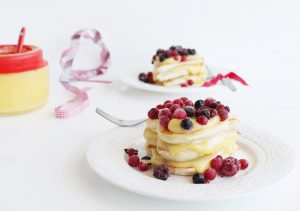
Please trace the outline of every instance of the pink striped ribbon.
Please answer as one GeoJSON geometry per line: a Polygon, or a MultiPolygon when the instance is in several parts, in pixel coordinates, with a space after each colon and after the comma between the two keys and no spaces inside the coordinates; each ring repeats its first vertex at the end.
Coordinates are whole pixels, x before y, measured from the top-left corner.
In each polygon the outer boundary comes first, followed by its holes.
{"type": "Polygon", "coordinates": [[[81,113],[87,108],[89,104],[89,100],[87,92],[90,88],[79,88],[70,84],[70,82],[76,81],[80,81],[102,83],[112,83],[108,80],[96,80],[90,79],[101,74],[105,73],[110,65],[110,54],[108,50],[104,44],[102,40],[101,35],[97,30],[93,29],[84,29],[76,32],[71,38],[71,42],[70,47],[63,52],[60,60],[60,64],[64,72],[63,73],[60,78],[60,81],[65,88],[67,90],[73,93],[75,97],[66,103],[55,108],[55,117],[62,119],[73,117],[81,113]],[[79,47],[79,42],[80,38],[90,39],[101,48],[100,57],[101,62],[99,66],[93,69],[87,70],[73,70],[72,67],[75,56],[78,51],[79,47]]]}

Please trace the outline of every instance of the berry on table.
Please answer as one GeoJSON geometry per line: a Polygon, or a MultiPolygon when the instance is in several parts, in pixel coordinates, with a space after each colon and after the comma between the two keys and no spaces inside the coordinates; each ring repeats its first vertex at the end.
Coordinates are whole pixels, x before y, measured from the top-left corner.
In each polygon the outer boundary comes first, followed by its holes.
{"type": "Polygon", "coordinates": [[[158,179],[165,180],[167,180],[170,175],[170,172],[168,167],[166,166],[168,165],[162,164],[160,165],[156,165],[154,168],[153,172],[153,176],[158,179]]]}
{"type": "Polygon", "coordinates": [[[183,119],[186,118],[187,114],[184,109],[180,108],[176,109],[173,113],[173,118],[179,119],[183,119]]]}
{"type": "Polygon", "coordinates": [[[139,165],[140,161],[139,157],[137,155],[134,155],[130,156],[128,160],[128,164],[133,167],[137,167],[139,165]]]}
{"type": "Polygon", "coordinates": [[[215,179],[217,174],[216,170],[212,168],[209,168],[205,170],[204,173],[204,177],[206,181],[211,181],[215,179]]]}
{"type": "Polygon", "coordinates": [[[125,153],[129,156],[134,155],[138,155],[138,150],[131,148],[127,148],[129,149],[124,149],[125,153]]]}
{"type": "Polygon", "coordinates": [[[201,115],[197,117],[197,122],[202,125],[206,125],[208,121],[207,117],[202,115],[201,115]]]}
{"type": "Polygon", "coordinates": [[[211,160],[210,164],[211,168],[215,169],[217,171],[221,170],[221,169],[223,165],[223,160],[221,156],[217,156],[217,157],[211,160]]]}
{"type": "Polygon", "coordinates": [[[151,119],[157,119],[158,117],[159,112],[157,108],[151,108],[148,112],[148,117],[151,119]]]}
{"type": "Polygon", "coordinates": [[[184,118],[181,122],[181,126],[183,129],[190,130],[193,126],[193,124],[191,120],[187,118],[185,120],[184,118]]]}
{"type": "Polygon", "coordinates": [[[247,168],[248,166],[248,161],[245,159],[240,159],[239,162],[240,169],[243,170],[247,168]]]}
{"type": "Polygon", "coordinates": [[[194,184],[202,184],[206,183],[206,181],[203,174],[199,173],[195,173],[192,178],[194,184]]]}
{"type": "Polygon", "coordinates": [[[141,161],[138,165],[139,170],[142,171],[147,171],[149,168],[149,164],[142,162],[141,161]]]}

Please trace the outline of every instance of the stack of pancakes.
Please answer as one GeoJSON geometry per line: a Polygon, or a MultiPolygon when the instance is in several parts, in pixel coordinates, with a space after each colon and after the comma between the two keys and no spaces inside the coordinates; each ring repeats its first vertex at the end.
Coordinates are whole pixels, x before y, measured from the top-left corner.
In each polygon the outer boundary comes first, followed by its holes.
{"type": "Polygon", "coordinates": [[[146,129],[145,127],[144,135],[146,142],[147,153],[152,156],[151,162],[155,164],[166,164],[174,175],[192,175],[195,173],[203,173],[206,169],[210,167],[210,161],[218,155],[225,157],[230,155],[237,150],[236,140],[238,136],[238,132],[234,129],[238,121],[231,115],[224,121],[220,121],[220,117],[218,115],[208,120],[210,121],[205,125],[198,124],[194,118],[189,118],[193,123],[193,128],[190,130],[186,130],[180,127],[181,120],[177,119],[172,119],[168,124],[168,129],[163,128],[160,124],[158,119],[148,119],[146,129]]]}

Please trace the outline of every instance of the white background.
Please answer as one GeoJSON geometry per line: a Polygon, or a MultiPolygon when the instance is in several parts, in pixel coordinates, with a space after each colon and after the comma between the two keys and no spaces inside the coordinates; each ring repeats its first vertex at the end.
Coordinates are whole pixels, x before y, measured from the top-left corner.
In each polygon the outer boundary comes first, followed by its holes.
{"type": "MultiPolygon", "coordinates": [[[[94,114],[94,108],[98,106],[120,117],[134,119],[144,117],[149,108],[165,99],[179,97],[152,93],[131,89],[121,92],[117,85],[87,84],[95,88],[90,91],[91,105],[83,114],[76,118],[65,120],[56,120],[53,115],[54,107],[70,99],[71,95],[64,90],[58,82],[61,70],[58,64],[61,52],[68,47],[70,36],[79,29],[90,27],[99,29],[112,55],[112,65],[109,71],[111,76],[129,71],[142,71],[151,69],[150,59],[157,48],[166,48],[174,44],[195,48],[205,57],[207,63],[224,67],[239,73],[251,84],[251,88],[240,87],[236,94],[225,89],[218,92],[211,92],[188,95],[194,100],[208,96],[213,96],[228,104],[243,123],[262,128],[284,138],[297,153],[300,148],[299,129],[300,109],[299,86],[300,6],[298,1],[287,0],[283,1],[260,0],[244,1],[233,0],[223,1],[212,0],[208,1],[171,0],[167,1],[53,1],[8,1],[0,0],[0,44],[16,43],[19,29],[23,26],[27,27],[26,43],[34,44],[43,48],[45,57],[50,63],[51,81],[50,99],[47,105],[33,113],[17,116],[0,118],[0,210],[73,210],[179,210],[299,210],[300,170],[298,162],[292,174],[281,183],[268,190],[245,198],[215,202],[187,203],[166,201],[144,197],[122,190],[107,183],[92,172],[88,166],[85,157],[86,149],[91,140],[102,132],[115,126],[94,114]]],[[[76,62],[76,67],[92,67],[98,60],[97,48],[87,41],[82,41],[83,46],[76,62]]]]}

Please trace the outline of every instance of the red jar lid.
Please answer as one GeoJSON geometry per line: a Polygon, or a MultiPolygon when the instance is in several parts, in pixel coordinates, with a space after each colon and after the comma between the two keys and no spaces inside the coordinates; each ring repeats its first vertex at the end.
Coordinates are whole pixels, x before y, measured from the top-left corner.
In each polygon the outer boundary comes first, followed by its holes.
{"type": "Polygon", "coordinates": [[[29,71],[41,68],[47,65],[48,63],[43,58],[43,53],[41,49],[35,46],[29,45],[24,45],[21,53],[16,53],[17,49],[17,45],[0,45],[0,74],[16,73],[21,72],[29,71]]]}

